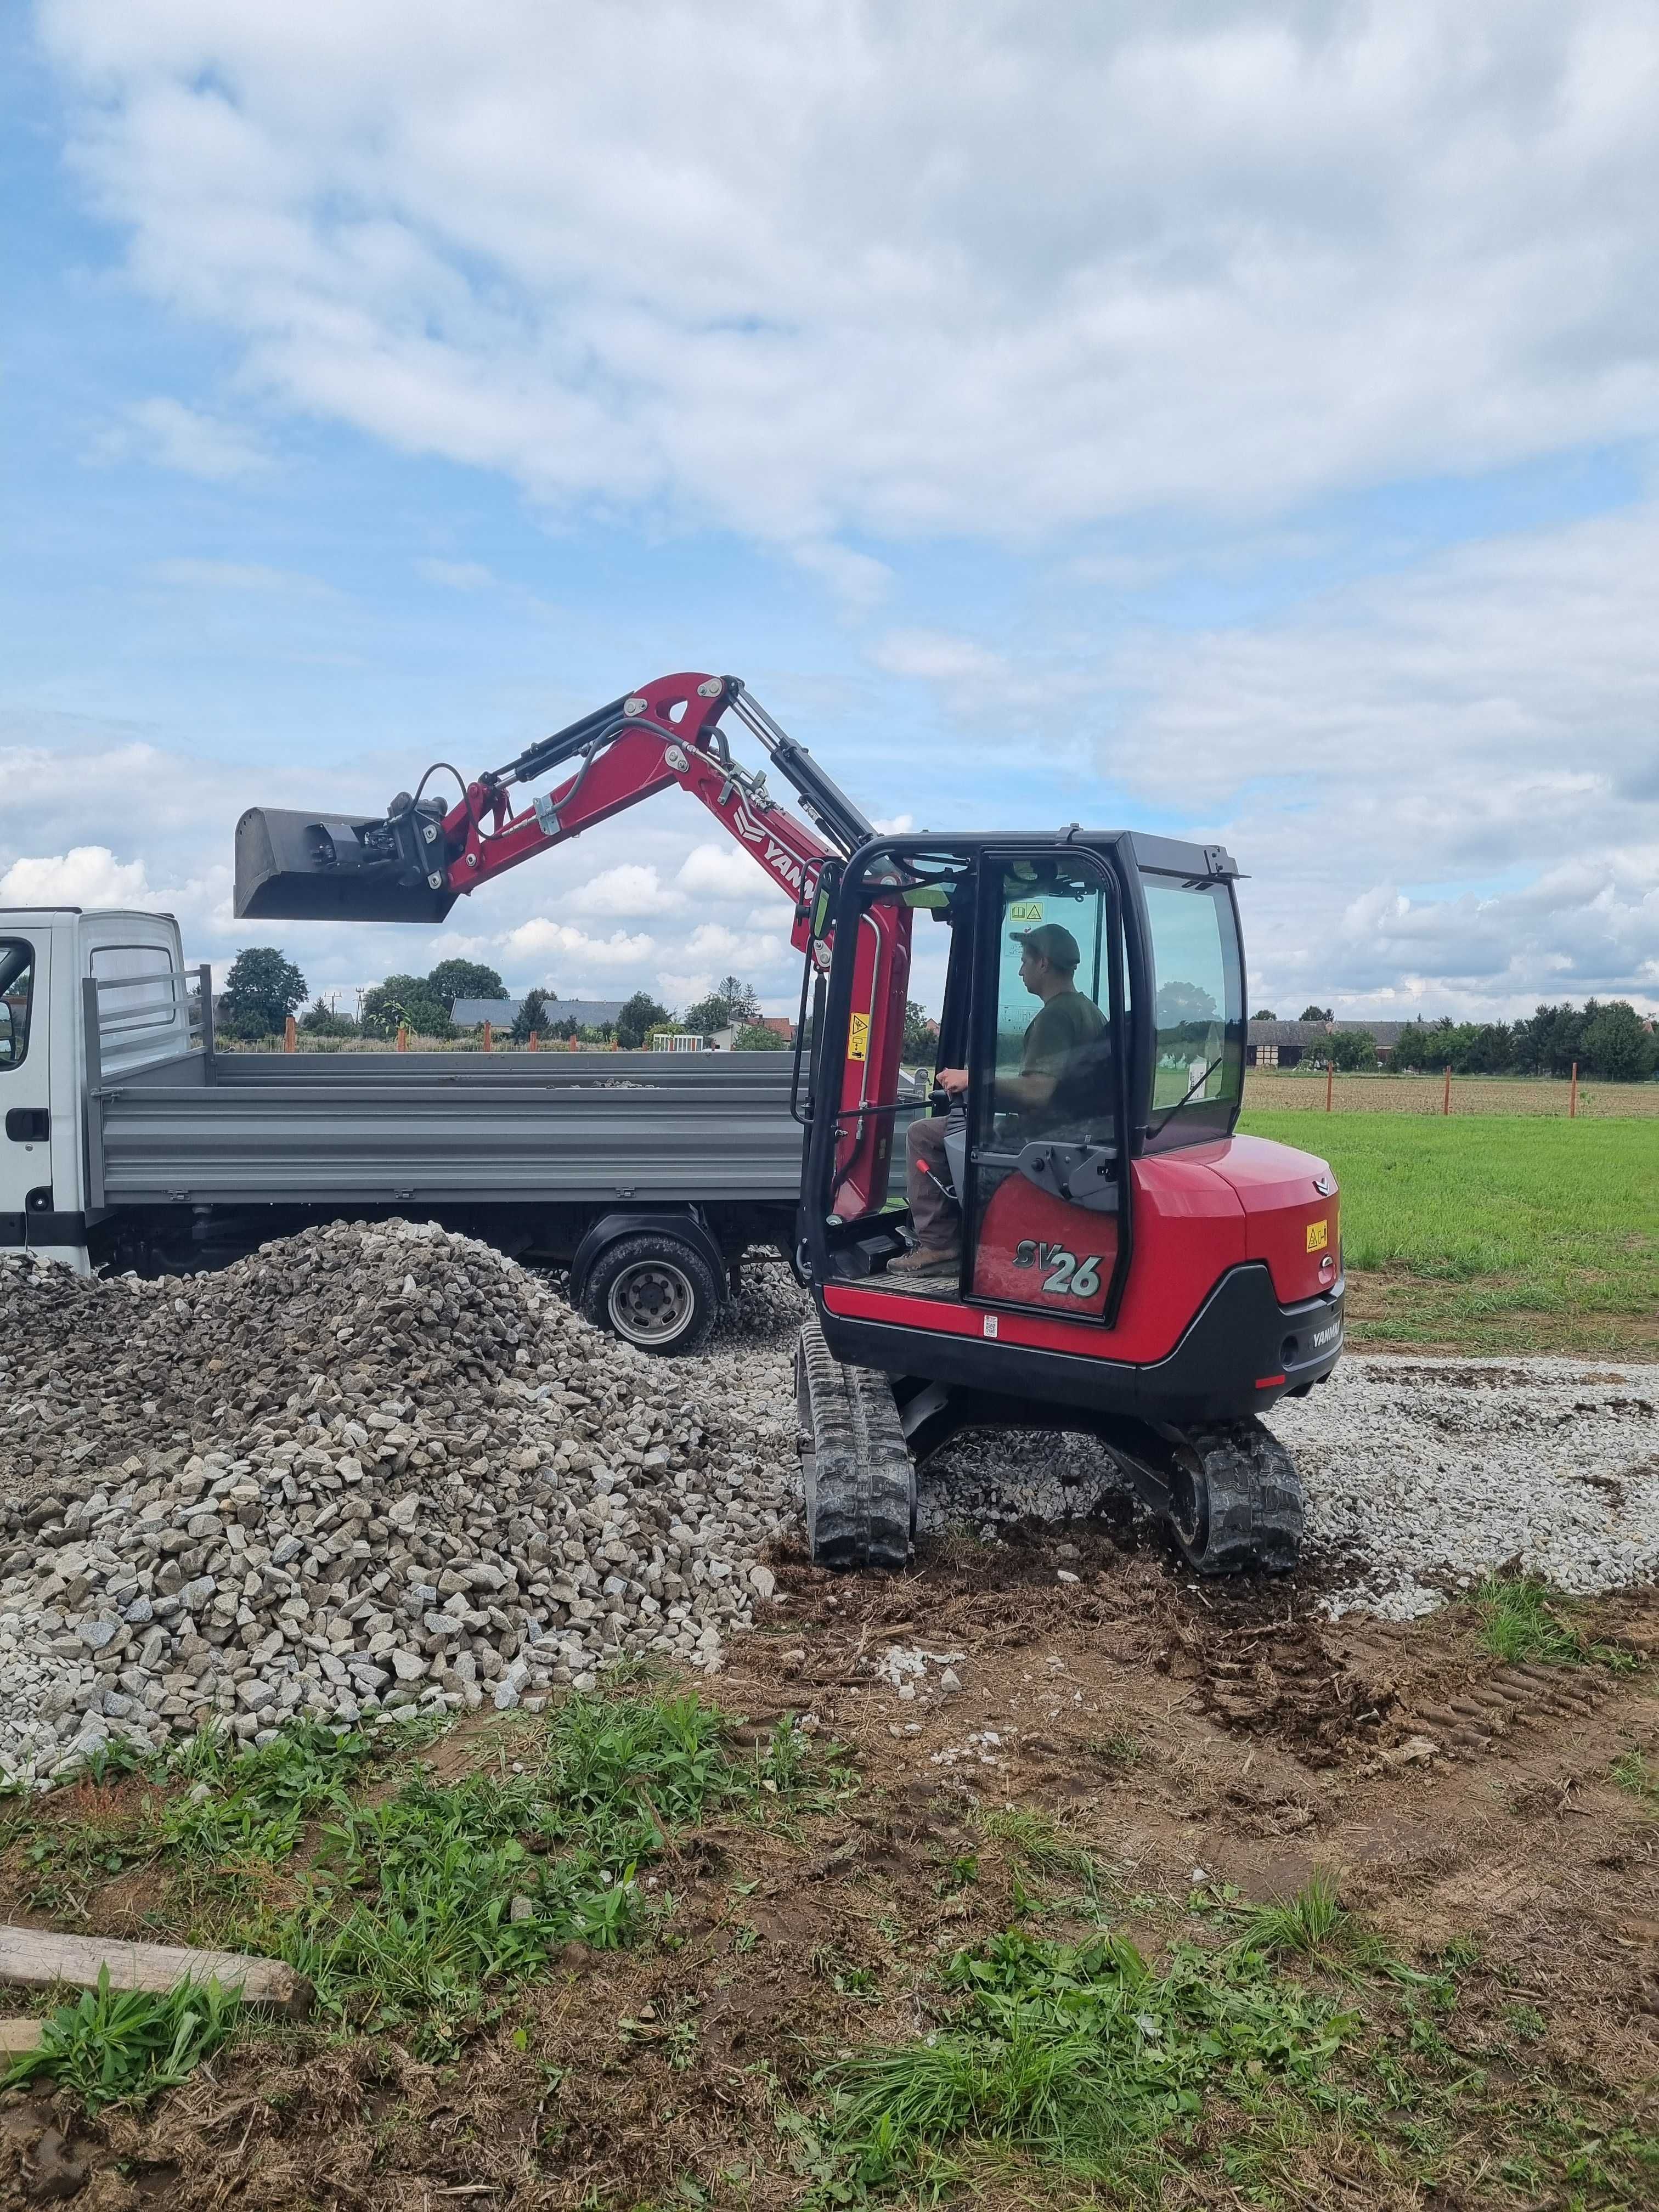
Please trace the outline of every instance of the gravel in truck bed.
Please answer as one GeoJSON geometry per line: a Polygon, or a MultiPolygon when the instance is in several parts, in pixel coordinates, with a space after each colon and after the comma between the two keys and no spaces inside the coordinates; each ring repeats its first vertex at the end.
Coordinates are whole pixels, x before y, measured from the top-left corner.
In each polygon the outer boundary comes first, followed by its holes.
{"type": "Polygon", "coordinates": [[[705,1668],[772,1583],[757,1555],[775,1531],[794,1460],[793,1405],[728,1352],[690,1365],[651,1359],[589,1328],[543,1279],[481,1243],[427,1224],[314,1227],[210,1275],[91,1280],[20,1257],[0,1266],[0,1771],[35,1779],[70,1767],[112,1738],[156,1747],[219,1717],[254,1741],[294,1715],[348,1723],[374,1710],[531,1703],[626,1652],[653,1652],[705,1668]]]}

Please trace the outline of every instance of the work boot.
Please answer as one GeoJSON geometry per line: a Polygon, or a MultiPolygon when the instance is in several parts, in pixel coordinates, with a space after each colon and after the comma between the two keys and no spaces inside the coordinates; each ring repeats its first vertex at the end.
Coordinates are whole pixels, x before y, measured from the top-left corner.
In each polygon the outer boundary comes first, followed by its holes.
{"type": "Polygon", "coordinates": [[[914,1277],[940,1275],[955,1276],[960,1270],[961,1256],[959,1249],[939,1249],[920,1245],[889,1261],[887,1271],[890,1274],[914,1277]]]}

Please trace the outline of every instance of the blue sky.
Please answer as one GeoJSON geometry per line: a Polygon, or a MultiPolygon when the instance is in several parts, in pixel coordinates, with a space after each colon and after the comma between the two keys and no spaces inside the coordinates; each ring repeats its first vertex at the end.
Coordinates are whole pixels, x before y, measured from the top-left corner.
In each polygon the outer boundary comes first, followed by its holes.
{"type": "MultiPolygon", "coordinates": [[[[0,606],[0,899],[163,903],[181,914],[191,956],[225,961],[246,938],[228,911],[231,827],[250,802],[379,805],[437,757],[476,769],[647,676],[686,665],[736,672],[875,816],[946,828],[1086,819],[1225,837],[1243,862],[1254,1000],[1280,1011],[1515,1012],[1542,996],[1623,994],[1659,1009],[1659,641],[1655,633],[1659,23],[1638,7],[1290,5],[882,11],[846,0],[726,9],[486,0],[461,16],[432,0],[294,0],[273,20],[197,0],[52,0],[3,18],[7,531],[0,606]]],[[[685,809],[662,800],[497,885],[435,934],[292,927],[280,934],[317,987],[340,989],[466,945],[521,985],[613,996],[644,982],[680,1004],[732,968],[793,1006],[787,908],[685,809]]]]}

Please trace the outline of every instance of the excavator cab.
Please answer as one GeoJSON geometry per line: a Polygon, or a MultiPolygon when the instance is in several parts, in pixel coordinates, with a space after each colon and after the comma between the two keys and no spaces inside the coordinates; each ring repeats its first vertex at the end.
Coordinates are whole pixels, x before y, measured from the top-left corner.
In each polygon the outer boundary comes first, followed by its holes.
{"type": "Polygon", "coordinates": [[[1244,970],[1231,860],[1224,851],[1130,833],[1089,835],[1066,834],[872,840],[839,872],[831,926],[836,951],[819,1010],[799,1253],[817,1309],[804,1338],[799,1383],[815,1554],[828,1563],[902,1565],[914,1515],[915,1468],[963,1428],[1000,1425],[1080,1431],[1101,1438],[1201,1571],[1290,1565],[1299,1539],[1302,1499],[1289,1459],[1256,1417],[1279,1395],[1323,1378],[1340,1349],[1342,1297],[1324,1163],[1237,1134],[1244,1064],[1244,970]],[[944,1139],[932,1147],[898,1133],[908,1111],[898,1067],[884,1087],[868,1076],[890,996],[883,975],[847,949],[909,939],[904,972],[945,971],[936,1068],[967,1071],[966,1093],[933,1095],[944,1139]],[[895,1266],[915,1236],[900,1188],[907,1149],[943,1164],[958,1220],[954,1270],[919,1274],[895,1266]],[[848,1172],[880,1127],[891,1130],[890,1180],[876,1189],[848,1172]]]}

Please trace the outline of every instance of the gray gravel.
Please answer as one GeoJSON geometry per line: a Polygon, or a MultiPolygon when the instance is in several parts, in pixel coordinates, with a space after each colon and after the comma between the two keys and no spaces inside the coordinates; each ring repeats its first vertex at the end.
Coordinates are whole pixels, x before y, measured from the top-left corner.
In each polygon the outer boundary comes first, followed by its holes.
{"type": "MultiPolygon", "coordinates": [[[[1304,1558],[1335,1573],[1326,1604],[1335,1613],[1360,1608],[1399,1620],[1433,1609],[1451,1592],[1502,1566],[1536,1572],[1566,1590],[1586,1594],[1659,1579],[1659,1368],[1559,1358],[1460,1360],[1349,1356],[1305,1401],[1283,1401],[1267,1418],[1298,1464],[1308,1500],[1304,1558]]],[[[988,1538],[1011,1520],[1063,1521],[1121,1504],[1121,1486],[1106,1453],[1084,1438],[986,1436],[960,1441],[923,1474],[920,1518],[924,1527],[965,1526],[988,1538]]]]}
{"type": "MultiPolygon", "coordinates": [[[[215,1275],[91,1282],[22,1258],[0,1257],[0,1773],[37,1781],[66,1772],[112,1740],[155,1747],[216,1718],[257,1743],[295,1714],[345,1724],[397,1709],[532,1705],[634,1650],[709,1668],[774,1594],[763,1550],[799,1514],[792,1374],[800,1297],[782,1269],[761,1267],[702,1355],[688,1362],[653,1361],[586,1327],[550,1282],[469,1238],[396,1222],[310,1229],[215,1275]]],[[[1486,1571],[1513,1564],[1585,1593],[1659,1577],[1659,1369],[1559,1359],[1460,1361],[1349,1357],[1328,1385],[1269,1417],[1301,1467],[1309,1499],[1308,1557],[1330,1571],[1328,1606],[1408,1618],[1486,1571]]],[[[1087,1439],[994,1434],[960,1438],[922,1474],[921,1526],[965,1526],[990,1541],[1009,1521],[1126,1514],[1125,1494],[1108,1454],[1087,1439]]],[[[1075,1581],[1057,1526],[1056,1581],[1075,1581]]]]}
{"type": "Polygon", "coordinates": [[[717,1667],[724,1639],[773,1594],[772,1572],[757,1558],[787,1511],[794,1419],[762,1358],[755,1370],[728,1346],[688,1366],[648,1358],[589,1328],[542,1279],[471,1239],[398,1223],[311,1229],[214,1275],[97,1281],[9,1256],[0,1274],[0,1772],[34,1780],[67,1771],[112,1739],[155,1747],[216,1717],[258,1743],[295,1714],[347,1724],[384,1710],[530,1704],[634,1650],[717,1667]]]}
{"type": "Polygon", "coordinates": [[[1297,1461],[1309,1496],[1311,1545],[1355,1571],[1326,1601],[1335,1612],[1359,1607],[1401,1619],[1433,1608],[1448,1591],[1511,1564],[1581,1595],[1653,1581],[1659,1573],[1659,1368],[1559,1358],[1463,1360],[1348,1357],[1325,1388],[1275,1407],[1269,1422],[1297,1461]]]}

